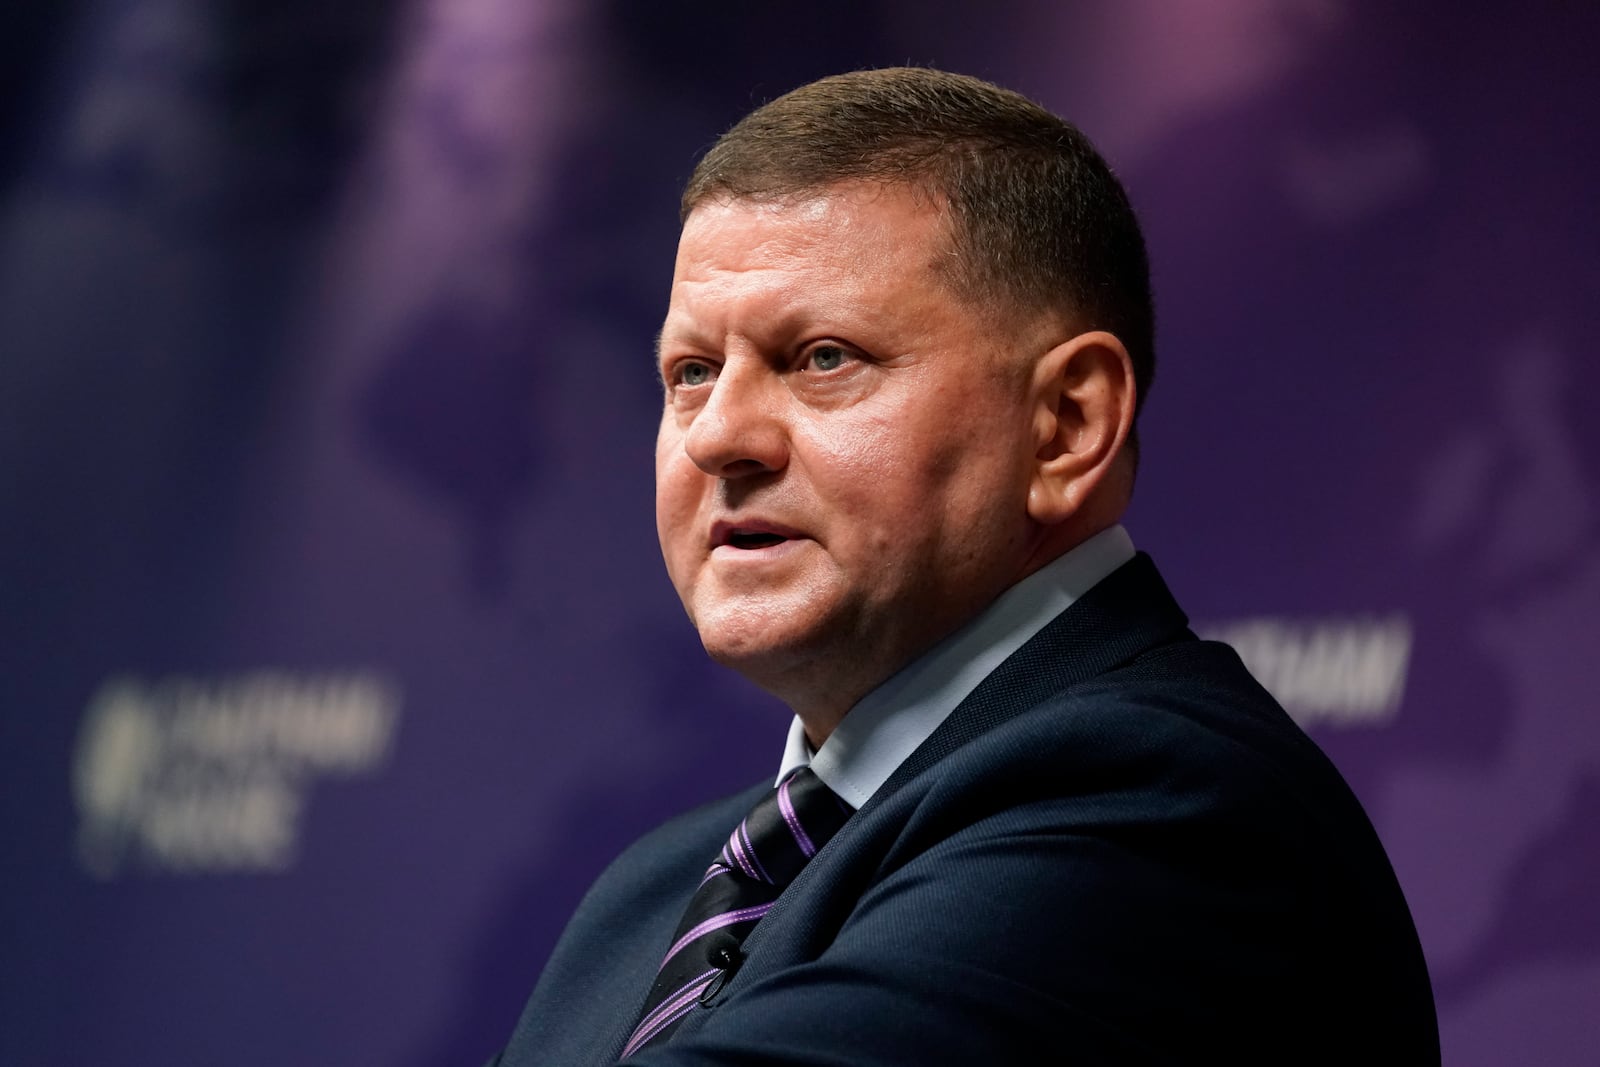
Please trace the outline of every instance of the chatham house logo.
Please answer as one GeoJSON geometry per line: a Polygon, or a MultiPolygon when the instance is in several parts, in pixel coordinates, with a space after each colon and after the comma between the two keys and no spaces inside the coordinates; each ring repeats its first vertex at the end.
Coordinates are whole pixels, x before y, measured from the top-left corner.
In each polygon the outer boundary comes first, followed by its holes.
{"type": "Polygon", "coordinates": [[[78,855],[86,871],[110,879],[130,871],[182,873],[283,871],[293,864],[312,783],[319,778],[370,775],[383,766],[392,748],[400,701],[395,683],[372,673],[318,674],[265,671],[225,677],[175,676],[153,681],[121,676],[107,681],[92,697],[81,721],[71,781],[79,814],[78,855]]]}
{"type": "Polygon", "coordinates": [[[1389,725],[1401,708],[1413,645],[1413,625],[1403,613],[1383,616],[1334,617],[1264,617],[1232,620],[1196,627],[1202,635],[1231,644],[1254,676],[1302,727],[1330,729],[1367,728],[1389,725]]]}

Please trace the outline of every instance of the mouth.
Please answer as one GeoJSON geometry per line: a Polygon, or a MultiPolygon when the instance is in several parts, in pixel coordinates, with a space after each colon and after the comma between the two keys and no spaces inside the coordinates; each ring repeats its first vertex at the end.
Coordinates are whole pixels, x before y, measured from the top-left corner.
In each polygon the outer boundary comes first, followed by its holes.
{"type": "Polygon", "coordinates": [[[748,533],[736,531],[730,535],[728,543],[733,547],[739,549],[753,549],[769,547],[789,539],[774,534],[766,533],[748,533]]]}
{"type": "Polygon", "coordinates": [[[754,551],[770,548],[801,537],[798,531],[773,523],[762,520],[749,520],[740,522],[718,522],[713,525],[710,542],[713,550],[726,547],[741,551],[754,551]]]}

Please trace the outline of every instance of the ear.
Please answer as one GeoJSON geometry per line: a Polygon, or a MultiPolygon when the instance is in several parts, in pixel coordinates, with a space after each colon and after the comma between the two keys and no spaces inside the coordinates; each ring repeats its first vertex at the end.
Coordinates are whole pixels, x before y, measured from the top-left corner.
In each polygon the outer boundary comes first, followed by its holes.
{"type": "Polygon", "coordinates": [[[1044,525],[1059,524],[1082,511],[1103,484],[1124,494],[1131,489],[1131,456],[1124,456],[1124,447],[1133,425],[1136,395],[1131,360],[1122,342],[1109,332],[1091,331],[1076,336],[1047,352],[1036,365],[1033,383],[1035,458],[1027,505],[1030,517],[1044,525]]]}

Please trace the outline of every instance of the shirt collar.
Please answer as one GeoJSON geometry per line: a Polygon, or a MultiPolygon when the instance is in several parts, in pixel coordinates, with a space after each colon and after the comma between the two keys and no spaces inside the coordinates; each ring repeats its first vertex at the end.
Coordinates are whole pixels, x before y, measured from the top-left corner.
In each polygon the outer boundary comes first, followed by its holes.
{"type": "Polygon", "coordinates": [[[978,684],[1024,643],[1101,580],[1135,556],[1134,545],[1124,528],[1118,524],[1094,535],[1007,590],[982,613],[866,695],[847,714],[820,749],[813,754],[798,716],[791,723],[778,781],[806,763],[828,787],[853,807],[860,808],[978,684]]]}

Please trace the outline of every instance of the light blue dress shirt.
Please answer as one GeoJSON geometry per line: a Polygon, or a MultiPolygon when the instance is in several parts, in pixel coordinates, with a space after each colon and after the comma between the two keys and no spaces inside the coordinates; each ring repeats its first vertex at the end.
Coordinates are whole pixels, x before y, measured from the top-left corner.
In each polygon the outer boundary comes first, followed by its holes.
{"type": "Polygon", "coordinates": [[[798,716],[792,721],[778,780],[808,762],[818,777],[846,802],[859,809],[977,685],[1049,622],[1135,554],[1134,543],[1119,524],[1099,532],[1005,591],[981,614],[870,692],[848,712],[819,750],[812,752],[798,716]]]}

